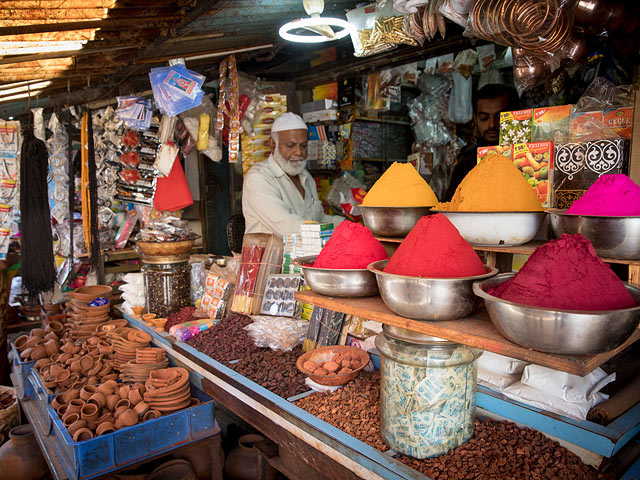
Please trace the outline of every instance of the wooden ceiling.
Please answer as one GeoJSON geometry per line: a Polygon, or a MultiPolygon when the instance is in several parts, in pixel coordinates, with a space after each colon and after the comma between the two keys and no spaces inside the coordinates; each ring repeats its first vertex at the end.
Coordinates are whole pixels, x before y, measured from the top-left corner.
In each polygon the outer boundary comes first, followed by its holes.
{"type": "MultiPolygon", "coordinates": [[[[285,43],[278,37],[278,28],[287,21],[306,16],[301,0],[1,0],[0,5],[0,117],[22,112],[29,106],[61,107],[65,105],[85,103],[149,89],[148,73],[150,68],[165,65],[169,59],[180,57],[187,58],[187,67],[206,74],[208,79],[215,78],[215,69],[221,55],[233,50],[245,51],[242,60],[258,56],[275,56],[285,43]]],[[[346,10],[354,8],[358,2],[354,0],[326,0],[324,14],[345,18],[346,10]]]]}

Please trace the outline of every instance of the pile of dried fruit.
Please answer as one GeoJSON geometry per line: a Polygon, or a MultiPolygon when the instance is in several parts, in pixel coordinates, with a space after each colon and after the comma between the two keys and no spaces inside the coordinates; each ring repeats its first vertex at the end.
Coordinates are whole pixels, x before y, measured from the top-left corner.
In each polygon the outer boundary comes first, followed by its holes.
{"type": "MultiPolygon", "coordinates": [[[[452,480],[493,478],[497,479],[516,478],[520,480],[537,479],[612,480],[616,475],[600,473],[582,462],[579,457],[539,432],[528,428],[521,428],[511,422],[502,422],[489,419],[481,421],[476,419],[474,436],[467,442],[443,456],[421,460],[398,454],[396,459],[435,480],[452,480]]],[[[297,406],[381,451],[388,450],[380,435],[379,396],[379,372],[369,373],[363,372],[356,379],[337,391],[329,394],[314,393],[295,402],[297,406]]]]}
{"type": "Polygon", "coordinates": [[[231,361],[240,359],[244,359],[256,352],[261,350],[255,344],[244,328],[252,322],[250,318],[244,315],[235,314],[231,314],[223,319],[215,326],[188,340],[187,343],[201,352],[222,363],[227,364],[231,361]]]}
{"type": "Polygon", "coordinates": [[[243,357],[238,363],[230,365],[232,369],[285,399],[309,390],[305,383],[305,376],[296,367],[297,358],[302,354],[301,348],[297,347],[287,352],[277,350],[263,349],[247,357],[243,357]]]}

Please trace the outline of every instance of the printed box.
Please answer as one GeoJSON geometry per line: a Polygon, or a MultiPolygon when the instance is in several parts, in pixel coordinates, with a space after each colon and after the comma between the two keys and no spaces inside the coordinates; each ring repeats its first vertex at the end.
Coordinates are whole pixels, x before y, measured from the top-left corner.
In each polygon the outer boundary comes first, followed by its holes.
{"type": "Polygon", "coordinates": [[[500,112],[500,145],[514,144],[519,143],[529,143],[532,139],[532,127],[533,109],[527,109],[523,110],[500,112]]]}
{"type": "Polygon", "coordinates": [[[603,112],[603,125],[605,129],[618,135],[626,140],[630,140],[632,131],[633,121],[633,107],[622,107],[624,108],[606,109],[603,112]]]}
{"type": "Polygon", "coordinates": [[[553,142],[546,141],[544,142],[534,142],[522,144],[517,144],[513,146],[513,163],[523,174],[525,178],[535,191],[542,205],[546,207],[551,207],[552,203],[552,198],[550,186],[552,179],[553,172],[554,146],[553,142]]]}
{"type": "Polygon", "coordinates": [[[505,145],[501,146],[493,146],[477,147],[477,161],[478,163],[489,154],[494,154],[501,155],[505,156],[510,159],[512,158],[512,145],[505,145]]]}
{"type": "Polygon", "coordinates": [[[561,105],[552,107],[534,108],[532,140],[536,142],[543,141],[554,141],[555,138],[568,138],[570,122],[572,109],[572,105],[561,105]]]}

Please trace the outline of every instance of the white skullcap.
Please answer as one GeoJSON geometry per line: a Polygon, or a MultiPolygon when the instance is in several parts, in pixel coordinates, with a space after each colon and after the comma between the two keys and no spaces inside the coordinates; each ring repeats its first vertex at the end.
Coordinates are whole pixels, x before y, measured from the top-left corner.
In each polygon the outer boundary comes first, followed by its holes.
{"type": "Polygon", "coordinates": [[[298,115],[294,113],[288,112],[289,113],[284,113],[277,117],[272,125],[271,132],[276,132],[290,130],[302,129],[307,130],[308,128],[306,124],[302,118],[298,115]]]}

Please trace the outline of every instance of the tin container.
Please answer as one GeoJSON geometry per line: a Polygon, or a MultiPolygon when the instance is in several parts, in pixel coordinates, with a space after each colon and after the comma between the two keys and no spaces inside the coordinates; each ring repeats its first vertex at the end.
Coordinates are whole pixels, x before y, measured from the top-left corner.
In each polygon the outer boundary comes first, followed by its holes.
{"type": "Polygon", "coordinates": [[[384,325],[383,330],[376,338],[376,346],[381,355],[381,434],[385,443],[393,450],[420,459],[442,455],[464,443],[472,437],[474,428],[477,376],[477,359],[483,351],[442,339],[409,331],[401,328],[384,325]]]}

